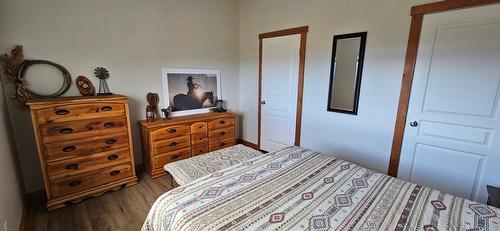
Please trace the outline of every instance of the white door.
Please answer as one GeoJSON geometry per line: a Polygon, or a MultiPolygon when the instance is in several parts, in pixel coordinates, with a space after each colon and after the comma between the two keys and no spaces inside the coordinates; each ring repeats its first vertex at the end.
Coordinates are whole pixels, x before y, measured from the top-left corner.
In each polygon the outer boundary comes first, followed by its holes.
{"type": "Polygon", "coordinates": [[[296,115],[298,82],[299,61],[300,41],[300,35],[292,35],[279,37],[263,39],[262,56],[262,66],[261,119],[261,149],[272,152],[294,144],[295,138],[296,115]]]}
{"type": "Polygon", "coordinates": [[[498,102],[499,101],[500,67],[500,5],[495,5],[434,14],[425,16],[422,30],[405,131],[398,177],[435,188],[448,193],[484,202],[486,198],[486,184],[500,186],[500,126],[498,102]]]}

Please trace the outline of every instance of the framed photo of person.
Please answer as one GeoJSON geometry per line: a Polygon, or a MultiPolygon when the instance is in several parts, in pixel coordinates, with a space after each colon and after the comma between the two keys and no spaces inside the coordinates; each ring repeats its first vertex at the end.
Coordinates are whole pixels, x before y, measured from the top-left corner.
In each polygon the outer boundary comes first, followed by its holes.
{"type": "Polygon", "coordinates": [[[220,72],[216,70],[184,69],[162,68],[163,99],[164,107],[173,106],[172,116],[178,116],[202,113],[206,113],[210,111],[210,109],[215,108],[215,104],[217,100],[221,99],[220,72]]]}

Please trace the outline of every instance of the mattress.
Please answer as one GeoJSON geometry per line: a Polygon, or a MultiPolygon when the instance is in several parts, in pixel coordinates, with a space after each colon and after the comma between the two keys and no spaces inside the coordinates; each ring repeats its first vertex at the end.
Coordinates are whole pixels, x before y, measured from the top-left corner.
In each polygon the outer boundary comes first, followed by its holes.
{"type": "Polygon", "coordinates": [[[167,230],[352,230],[500,230],[499,209],[394,178],[384,174],[315,151],[297,147],[291,147],[258,157],[216,172],[170,191],[159,197],[152,207],[141,230],[157,231],[167,230]]]}
{"type": "Polygon", "coordinates": [[[204,176],[226,168],[243,162],[249,159],[262,155],[262,152],[256,150],[240,144],[229,147],[190,158],[170,163],[164,166],[165,171],[169,172],[177,183],[180,185],[184,185],[204,176]]]}

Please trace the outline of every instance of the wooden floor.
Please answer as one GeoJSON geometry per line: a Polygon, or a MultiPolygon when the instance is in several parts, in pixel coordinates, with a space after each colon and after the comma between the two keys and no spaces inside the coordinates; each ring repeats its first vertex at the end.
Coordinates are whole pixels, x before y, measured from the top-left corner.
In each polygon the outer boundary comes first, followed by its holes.
{"type": "Polygon", "coordinates": [[[47,210],[44,201],[33,201],[29,202],[25,223],[25,230],[58,231],[83,230],[125,230],[136,231],[140,229],[151,206],[158,197],[171,189],[171,177],[165,176],[155,179],[144,173],[140,177],[139,184],[113,192],[106,193],[99,197],[86,199],[82,202],[49,212],[47,210]]]}

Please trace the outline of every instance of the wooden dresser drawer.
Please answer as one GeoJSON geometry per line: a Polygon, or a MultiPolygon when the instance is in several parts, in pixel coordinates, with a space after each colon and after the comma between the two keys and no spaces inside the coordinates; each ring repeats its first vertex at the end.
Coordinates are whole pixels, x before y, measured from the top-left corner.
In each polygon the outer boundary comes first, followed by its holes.
{"type": "Polygon", "coordinates": [[[217,129],[229,127],[233,127],[235,122],[234,118],[226,117],[228,118],[222,118],[211,121],[208,123],[209,131],[215,130],[217,129]]]}
{"type": "Polygon", "coordinates": [[[155,166],[159,167],[158,168],[162,167],[168,163],[170,163],[179,160],[186,159],[190,157],[191,157],[191,149],[190,147],[178,150],[163,154],[159,155],[156,155],[154,158],[155,166]]]}
{"type": "Polygon", "coordinates": [[[226,128],[215,130],[209,132],[209,137],[210,141],[213,141],[218,140],[231,138],[234,139],[234,127],[229,127],[227,128],[226,128]]]}
{"type": "Polygon", "coordinates": [[[236,114],[229,112],[212,112],[200,114],[174,117],[168,120],[146,121],[140,121],[142,147],[144,156],[145,170],[154,178],[168,174],[162,167],[166,164],[177,160],[199,155],[209,152],[210,148],[214,150],[229,146],[234,144],[235,130],[235,122],[236,114]],[[173,159],[171,155],[175,155],[173,159]],[[168,132],[173,129],[173,132],[168,132]]]}
{"type": "Polygon", "coordinates": [[[191,125],[191,134],[206,134],[207,132],[208,126],[206,122],[196,122],[191,125]]]}
{"type": "Polygon", "coordinates": [[[191,143],[193,146],[202,145],[206,145],[208,141],[208,138],[206,133],[196,133],[191,135],[191,143]]]}
{"type": "Polygon", "coordinates": [[[208,151],[208,145],[201,145],[203,146],[198,146],[192,147],[191,154],[192,157],[202,154],[207,153],[208,151]]]}
{"type": "Polygon", "coordinates": [[[119,133],[115,134],[97,137],[92,137],[83,139],[60,142],[48,144],[45,145],[45,149],[46,151],[45,156],[48,161],[53,161],[63,159],[71,158],[79,156],[85,156],[90,154],[102,152],[123,148],[129,146],[128,133],[119,133]]]}
{"type": "Polygon", "coordinates": [[[133,150],[131,143],[130,124],[128,106],[128,97],[120,95],[107,95],[105,96],[79,96],[29,100],[25,103],[29,106],[36,139],[40,164],[46,188],[47,198],[47,206],[49,211],[66,206],[67,202],[77,202],[87,197],[99,195],[111,190],[115,190],[122,186],[129,186],[137,184],[137,178],[135,174],[133,150]]]}
{"type": "Polygon", "coordinates": [[[181,136],[189,135],[189,126],[184,125],[180,125],[178,126],[172,126],[158,129],[152,132],[151,133],[151,137],[152,141],[155,141],[168,139],[181,136]]]}
{"type": "Polygon", "coordinates": [[[124,164],[122,165],[118,165],[111,167],[94,171],[87,173],[71,177],[64,178],[59,180],[55,180],[50,183],[50,189],[53,196],[58,197],[67,195],[75,193],[98,186],[102,185],[123,179],[132,176],[132,167],[128,164],[124,164]]]}
{"type": "Polygon", "coordinates": [[[221,140],[214,141],[210,141],[209,146],[209,151],[213,151],[227,147],[231,146],[235,144],[235,142],[234,138],[230,138],[221,140]]]}
{"type": "Polygon", "coordinates": [[[188,134],[187,136],[183,136],[169,139],[167,140],[163,140],[157,141],[153,143],[153,150],[155,155],[157,154],[161,154],[184,148],[191,146],[191,142],[190,137],[188,134]]]}
{"type": "Polygon", "coordinates": [[[74,121],[77,120],[98,118],[107,117],[125,116],[125,105],[121,103],[113,103],[111,102],[107,103],[101,102],[96,103],[88,104],[83,103],[81,104],[72,104],[64,105],[43,109],[38,109],[35,113],[37,117],[38,123],[41,125],[49,123],[58,122],[74,121]]]}
{"type": "Polygon", "coordinates": [[[55,162],[51,162],[47,164],[47,170],[50,179],[56,179],[75,175],[99,169],[108,167],[119,164],[130,162],[130,153],[129,148],[125,148],[116,150],[94,154],[75,158],[67,159],[55,162]]]}
{"type": "Polygon", "coordinates": [[[125,117],[112,117],[110,118],[103,118],[88,120],[77,121],[58,123],[53,123],[41,126],[41,131],[44,143],[49,143],[88,137],[99,135],[116,133],[119,132],[127,132],[127,121],[125,117]]]}

